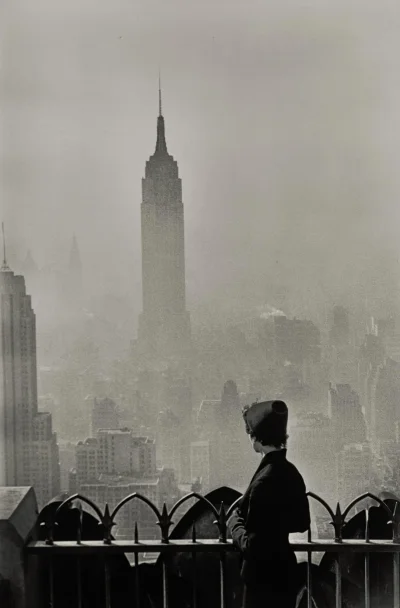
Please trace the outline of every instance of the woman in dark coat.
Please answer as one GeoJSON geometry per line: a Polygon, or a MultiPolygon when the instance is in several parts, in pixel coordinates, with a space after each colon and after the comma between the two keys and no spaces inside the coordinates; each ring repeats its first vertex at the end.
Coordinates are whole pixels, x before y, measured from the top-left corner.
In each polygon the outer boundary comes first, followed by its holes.
{"type": "Polygon", "coordinates": [[[254,450],[262,455],[262,460],[238,506],[228,521],[228,526],[234,543],[242,553],[242,562],[241,575],[244,581],[244,591],[243,608],[294,608],[296,603],[296,572],[297,560],[294,552],[289,545],[289,533],[308,531],[310,524],[310,511],[304,481],[296,467],[286,459],[286,449],[288,410],[284,401],[266,401],[254,404],[244,409],[243,414],[247,431],[253,444],[254,450]]]}

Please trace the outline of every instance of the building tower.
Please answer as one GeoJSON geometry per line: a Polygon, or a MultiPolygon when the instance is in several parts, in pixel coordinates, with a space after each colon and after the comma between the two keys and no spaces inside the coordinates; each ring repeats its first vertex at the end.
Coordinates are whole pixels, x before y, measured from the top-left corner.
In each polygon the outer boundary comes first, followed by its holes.
{"type": "Polygon", "coordinates": [[[330,332],[330,340],[333,345],[338,346],[347,345],[350,341],[350,333],[349,316],[348,312],[344,307],[340,306],[335,306],[333,309],[333,321],[330,332]]]}
{"type": "Polygon", "coordinates": [[[91,418],[90,431],[91,437],[95,437],[98,431],[102,429],[120,429],[117,407],[114,401],[108,398],[100,399],[94,397],[93,406],[91,412],[91,418]]]}
{"type": "Polygon", "coordinates": [[[83,288],[82,265],[80,253],[76,236],[74,235],[72,241],[66,278],[66,285],[65,285],[67,296],[68,307],[74,310],[80,310],[83,304],[83,288]]]}
{"type": "Polygon", "coordinates": [[[7,264],[4,244],[4,257],[0,272],[0,467],[0,485],[9,486],[21,486],[34,485],[40,507],[59,491],[60,476],[58,450],[56,436],[52,431],[51,413],[38,412],[36,348],[36,322],[30,296],[26,292],[24,276],[15,275],[7,264]]]}
{"type": "Polygon", "coordinates": [[[184,227],[184,212],[182,200],[182,186],[177,163],[167,150],[164,118],[162,114],[161,91],[159,86],[159,115],[157,121],[157,138],[155,152],[146,163],[145,176],[142,181],[141,225],[142,237],[142,275],[143,311],[139,318],[139,330],[138,334],[140,350],[153,355],[164,358],[173,355],[181,355],[190,345],[190,321],[189,314],[186,310],[184,227]]]}

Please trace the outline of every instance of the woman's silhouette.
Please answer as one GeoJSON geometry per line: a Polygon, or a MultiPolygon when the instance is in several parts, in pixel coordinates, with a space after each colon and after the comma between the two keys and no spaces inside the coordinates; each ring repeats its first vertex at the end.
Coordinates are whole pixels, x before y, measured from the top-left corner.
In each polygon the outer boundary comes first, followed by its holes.
{"type": "Polygon", "coordinates": [[[294,608],[296,601],[296,569],[297,563],[295,554],[289,544],[289,533],[308,531],[310,524],[310,514],[304,481],[296,467],[286,459],[286,451],[288,408],[283,401],[264,401],[244,408],[243,413],[247,432],[253,444],[254,450],[262,455],[262,460],[237,508],[233,513],[228,522],[233,541],[242,553],[241,575],[245,584],[243,604],[243,608],[294,608]]]}

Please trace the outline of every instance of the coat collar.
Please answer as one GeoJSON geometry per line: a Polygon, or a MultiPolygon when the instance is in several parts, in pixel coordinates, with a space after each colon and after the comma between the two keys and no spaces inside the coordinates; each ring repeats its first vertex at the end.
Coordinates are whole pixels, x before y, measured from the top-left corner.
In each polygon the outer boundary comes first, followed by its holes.
{"type": "Polygon", "coordinates": [[[281,460],[286,458],[287,450],[286,448],[282,449],[276,450],[266,453],[268,454],[265,454],[261,462],[261,463],[268,462],[274,462],[278,460],[281,460]]]}
{"type": "Polygon", "coordinates": [[[264,455],[248,486],[239,504],[239,507],[247,509],[247,503],[251,488],[253,482],[259,473],[269,464],[276,462],[281,462],[286,459],[287,449],[281,449],[279,450],[275,450],[264,455]]]}
{"type": "Polygon", "coordinates": [[[278,462],[284,460],[286,457],[287,450],[285,449],[279,449],[281,450],[276,450],[269,452],[263,456],[263,457],[259,466],[257,470],[257,473],[262,469],[269,464],[274,462],[278,462]]]}
{"type": "Polygon", "coordinates": [[[279,450],[275,450],[267,453],[263,457],[260,463],[251,480],[250,484],[254,480],[258,473],[262,470],[269,464],[273,462],[279,462],[286,459],[287,449],[281,449],[279,450]]]}

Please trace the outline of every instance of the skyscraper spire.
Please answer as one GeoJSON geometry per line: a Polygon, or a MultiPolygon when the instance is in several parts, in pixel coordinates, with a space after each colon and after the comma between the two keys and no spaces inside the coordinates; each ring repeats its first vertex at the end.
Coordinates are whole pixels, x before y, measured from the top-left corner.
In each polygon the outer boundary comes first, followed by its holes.
{"type": "Polygon", "coordinates": [[[69,268],[70,272],[79,271],[81,271],[81,260],[77,239],[75,233],[73,236],[71,250],[70,249],[69,268]]]}
{"type": "Polygon", "coordinates": [[[3,271],[8,271],[10,270],[7,263],[6,250],[5,230],[4,229],[4,222],[2,222],[2,228],[3,248],[3,263],[1,269],[3,271]]]}
{"type": "Polygon", "coordinates": [[[159,113],[157,121],[157,139],[155,153],[158,154],[168,154],[165,136],[165,127],[164,118],[162,114],[162,101],[161,86],[161,82],[160,71],[159,74],[159,113]]]}
{"type": "Polygon", "coordinates": [[[31,250],[28,250],[23,266],[24,273],[31,275],[37,273],[38,269],[38,268],[32,256],[31,250]]]}

